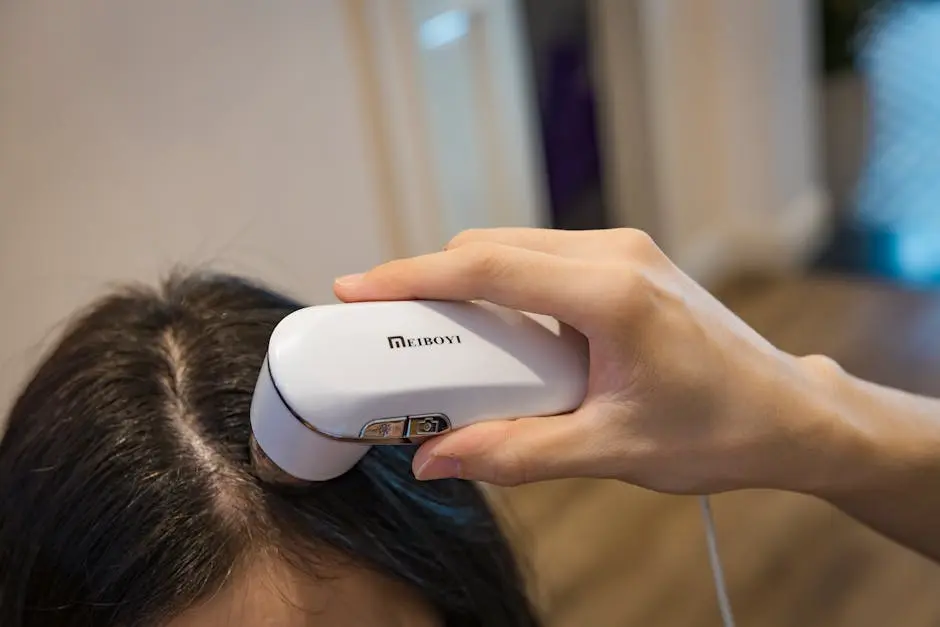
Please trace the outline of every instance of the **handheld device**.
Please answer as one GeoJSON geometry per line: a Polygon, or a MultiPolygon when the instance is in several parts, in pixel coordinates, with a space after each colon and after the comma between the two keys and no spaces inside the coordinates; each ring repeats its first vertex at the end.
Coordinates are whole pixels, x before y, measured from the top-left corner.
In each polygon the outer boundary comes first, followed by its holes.
{"type": "MultiPolygon", "coordinates": [[[[415,443],[480,421],[560,414],[575,410],[585,398],[589,365],[586,338],[552,318],[524,313],[489,304],[430,301],[396,301],[306,307],[287,316],[274,329],[251,404],[251,458],[257,475],[267,482],[292,484],[325,481],[348,472],[372,446],[415,443]]],[[[716,533],[707,495],[701,499],[709,555],[724,626],[734,626],[717,548],[716,533]]]]}
{"type": "Polygon", "coordinates": [[[272,482],[306,482],[331,480],[352,468],[372,446],[414,443],[485,420],[562,414],[578,408],[586,395],[588,368],[587,341],[581,334],[551,318],[477,302],[399,301],[327,305],[304,308],[286,316],[274,329],[251,404],[252,460],[259,477],[272,482]]]}

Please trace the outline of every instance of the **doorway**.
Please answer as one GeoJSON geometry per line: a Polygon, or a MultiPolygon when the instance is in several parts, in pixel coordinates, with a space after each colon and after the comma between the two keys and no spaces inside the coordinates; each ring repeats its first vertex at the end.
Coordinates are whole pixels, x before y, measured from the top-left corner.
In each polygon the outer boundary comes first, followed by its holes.
{"type": "Polygon", "coordinates": [[[534,86],[540,144],[546,184],[546,202],[552,228],[575,230],[598,229],[612,226],[605,200],[602,157],[598,127],[598,83],[592,61],[596,44],[590,25],[590,0],[522,0],[521,4],[525,34],[525,46],[534,86]]]}

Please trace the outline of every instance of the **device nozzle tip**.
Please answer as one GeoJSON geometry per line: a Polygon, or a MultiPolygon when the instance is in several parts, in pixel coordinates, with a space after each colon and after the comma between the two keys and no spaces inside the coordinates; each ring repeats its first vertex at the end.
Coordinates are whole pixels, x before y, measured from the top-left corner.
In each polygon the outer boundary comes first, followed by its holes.
{"type": "Polygon", "coordinates": [[[275,463],[270,458],[263,450],[252,433],[249,444],[250,456],[252,470],[256,477],[265,483],[282,486],[293,487],[307,486],[310,482],[294,477],[282,469],[275,463]]]}

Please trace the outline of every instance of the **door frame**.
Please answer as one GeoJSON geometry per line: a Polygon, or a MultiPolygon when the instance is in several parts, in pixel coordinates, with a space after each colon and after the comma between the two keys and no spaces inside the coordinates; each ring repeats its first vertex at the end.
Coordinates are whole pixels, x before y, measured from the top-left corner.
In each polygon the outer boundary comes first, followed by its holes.
{"type": "Polygon", "coordinates": [[[654,141],[652,134],[646,37],[649,29],[644,28],[641,3],[633,0],[588,0],[589,24],[592,41],[592,65],[596,78],[599,138],[603,171],[603,185],[609,223],[615,226],[628,226],[643,230],[662,243],[667,236],[659,199],[654,141]]]}
{"type": "MultiPolygon", "coordinates": [[[[427,109],[424,102],[418,34],[413,23],[411,0],[349,0],[353,36],[360,42],[362,78],[370,112],[368,117],[381,163],[385,202],[382,212],[389,231],[393,235],[395,256],[411,256],[439,250],[453,234],[444,232],[443,197],[436,171],[427,109]]],[[[475,76],[466,80],[485,80],[488,73],[498,77],[482,87],[498,105],[480,113],[488,117],[487,130],[499,126],[507,138],[496,138],[509,143],[514,162],[494,173],[502,187],[512,186],[512,194],[495,193],[483,226],[547,226],[548,217],[534,81],[524,54],[524,28],[517,0],[442,0],[440,10],[467,10],[480,20],[503,19],[502,34],[509,33],[509,44],[499,50],[504,55],[497,59],[485,31],[473,41],[479,62],[475,76]],[[506,198],[519,199],[512,202],[500,201],[506,198]],[[494,122],[493,115],[504,116],[494,122]]],[[[485,166],[505,161],[506,155],[494,155],[485,166]]]]}

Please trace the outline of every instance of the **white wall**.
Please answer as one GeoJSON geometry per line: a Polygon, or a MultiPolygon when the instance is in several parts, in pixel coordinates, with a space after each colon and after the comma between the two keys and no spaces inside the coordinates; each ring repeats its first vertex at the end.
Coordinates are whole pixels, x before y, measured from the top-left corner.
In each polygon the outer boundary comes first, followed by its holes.
{"type": "Polygon", "coordinates": [[[312,303],[332,301],[332,278],[394,257],[437,250],[456,231],[467,226],[536,225],[545,220],[534,114],[515,0],[280,0],[266,3],[247,0],[75,0],[10,0],[0,3],[0,292],[5,300],[0,328],[0,411],[63,323],[79,307],[115,282],[131,279],[154,281],[176,266],[208,266],[261,278],[312,303]],[[421,50],[419,32],[423,20],[447,9],[469,10],[474,27],[453,46],[421,50]],[[430,110],[457,85],[472,85],[456,117],[436,119],[430,110]],[[489,141],[473,155],[453,127],[470,124],[489,141]],[[462,192],[461,166],[482,171],[482,183],[462,192]]]}
{"type": "Polygon", "coordinates": [[[828,202],[818,161],[816,80],[814,74],[813,4],[807,0],[646,0],[636,3],[601,0],[608,19],[606,54],[624,57],[604,61],[608,97],[628,101],[630,107],[605,107],[605,121],[615,142],[609,148],[617,182],[628,180],[641,191],[615,190],[618,218],[622,224],[652,225],[665,248],[680,265],[702,281],[713,282],[739,270],[796,267],[813,254],[827,228],[828,202]],[[616,19],[635,29],[633,43],[617,40],[616,19]],[[637,110],[642,112],[647,134],[630,141],[637,126],[637,110]],[[651,162],[652,175],[636,176],[636,163],[651,162]],[[639,208],[629,203],[633,197],[647,199],[653,206],[639,208]],[[628,100],[630,91],[643,97],[643,103],[628,100]]]}
{"type": "Polygon", "coordinates": [[[262,277],[311,301],[329,301],[333,276],[366,268],[396,253],[382,204],[374,141],[367,111],[359,57],[345,0],[212,1],[144,0],[8,0],[0,4],[0,293],[4,298],[0,340],[0,407],[4,407],[58,324],[111,282],[133,278],[153,280],[177,264],[205,264],[262,277]]]}

